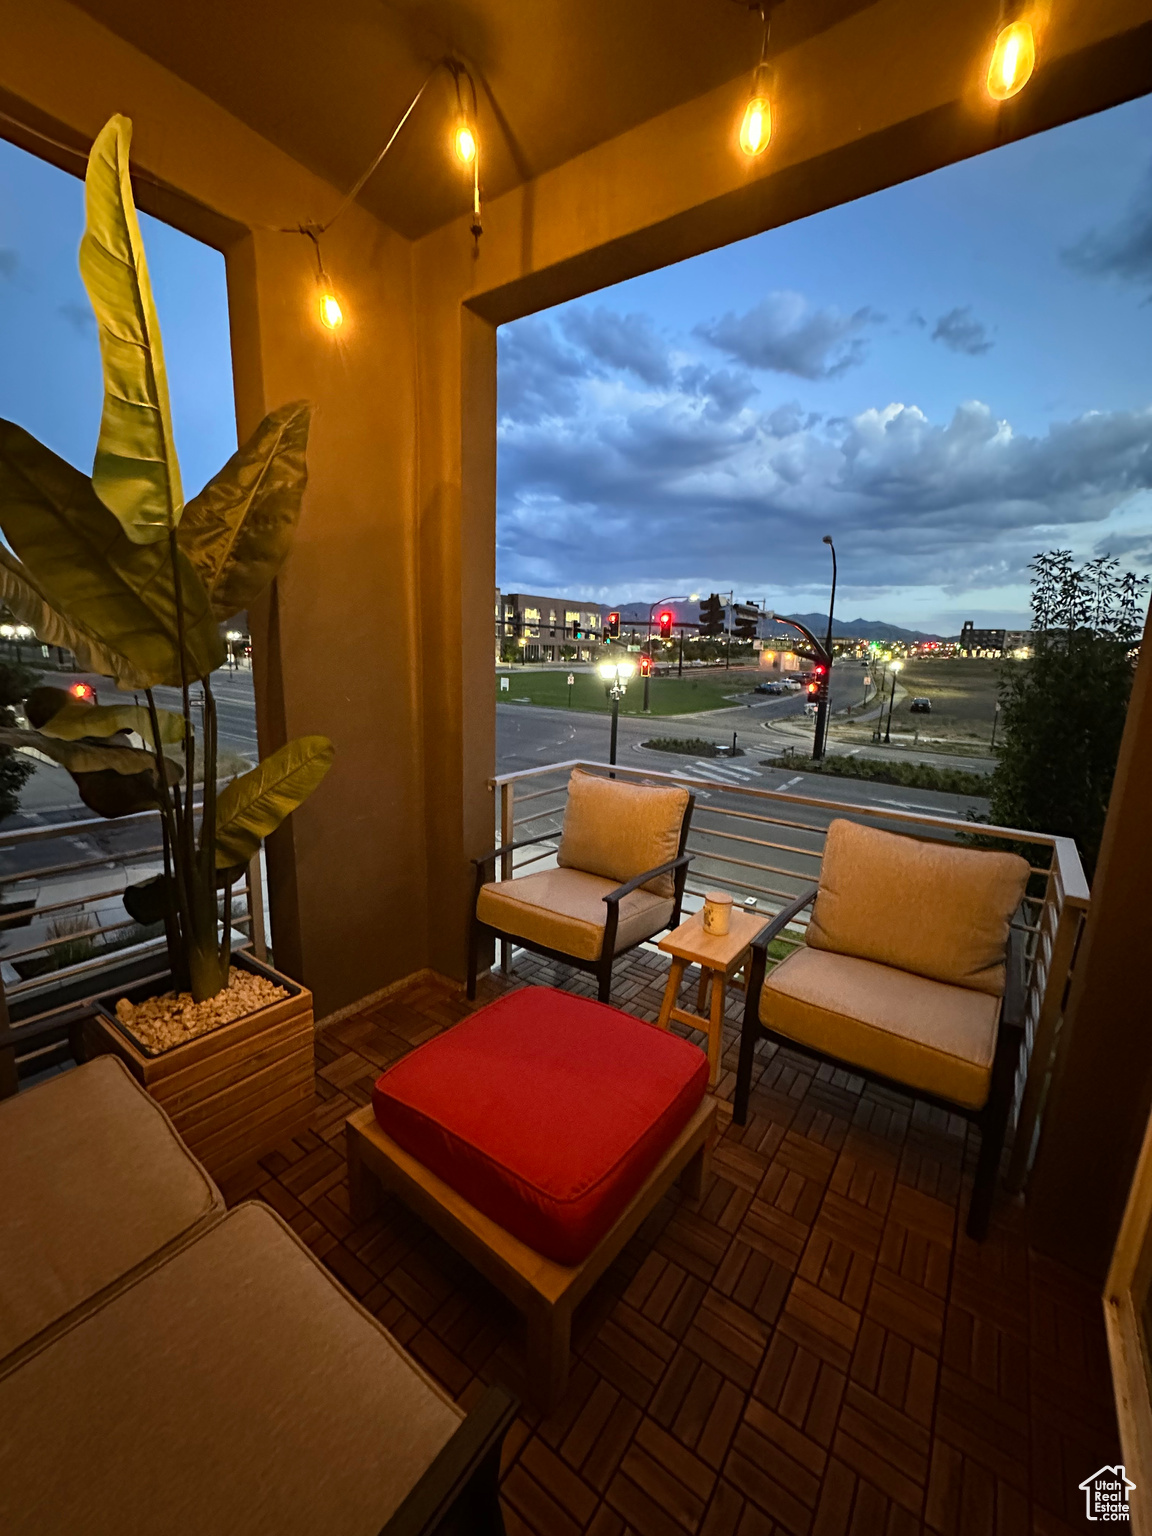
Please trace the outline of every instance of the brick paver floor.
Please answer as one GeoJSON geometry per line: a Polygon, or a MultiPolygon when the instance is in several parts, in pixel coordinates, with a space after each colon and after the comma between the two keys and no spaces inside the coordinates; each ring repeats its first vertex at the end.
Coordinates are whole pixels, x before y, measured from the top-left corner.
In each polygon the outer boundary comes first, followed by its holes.
{"type": "MultiPolygon", "coordinates": [[[[1087,1530],[1078,1482],[1120,1457],[1097,1290],[1028,1248],[1025,1210],[1001,1195],[987,1242],[973,1245],[962,1231],[977,1138],[964,1121],[761,1042],[748,1127],[724,1125],[701,1206],[692,1210],[670,1192],[577,1313],[570,1392],[548,1419],[525,1409],[507,1440],[503,1493],[509,1536],[680,1536],[689,1531],[714,1536],[909,1536],[917,1531],[975,1536],[1056,1536],[1087,1530]]],[[[517,1389],[522,1380],[522,1325],[510,1305],[398,1201],[360,1228],[349,1219],[341,1128],[385,1067],[471,1010],[459,989],[428,979],[323,1032],[317,1040],[317,1104],[312,1131],[280,1148],[226,1194],[265,1199],[465,1408],[492,1378],[517,1389]]],[[[639,950],[618,965],[612,1002],[651,1021],[659,1010],[667,960],[639,950]]],[[[590,979],[520,952],[514,981],[491,977],[480,1002],[527,981],[592,993],[590,979]]],[[[733,1094],[740,992],[731,1000],[720,1098],[733,1094]]]]}

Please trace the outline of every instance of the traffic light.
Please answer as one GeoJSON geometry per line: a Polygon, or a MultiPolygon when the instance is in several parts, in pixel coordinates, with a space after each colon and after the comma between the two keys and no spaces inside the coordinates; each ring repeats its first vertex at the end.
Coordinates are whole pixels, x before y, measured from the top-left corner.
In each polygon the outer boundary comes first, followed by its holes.
{"type": "Polygon", "coordinates": [[[807,694],[811,700],[815,700],[820,691],[820,684],[816,681],[810,681],[807,686],[807,694]]]}
{"type": "Polygon", "coordinates": [[[618,639],[620,632],[620,613],[615,611],[609,613],[607,617],[605,633],[606,639],[618,639]]]}
{"type": "Polygon", "coordinates": [[[760,615],[759,610],[755,605],[741,604],[734,607],[734,632],[737,638],[743,640],[752,640],[757,637],[760,615]]]}
{"type": "Polygon", "coordinates": [[[651,656],[646,655],[642,655],[640,659],[640,677],[648,677],[652,675],[653,663],[651,656]]]}
{"type": "Polygon", "coordinates": [[[668,610],[660,611],[659,618],[659,637],[663,640],[672,638],[672,629],[674,617],[673,613],[668,610]]]}
{"type": "Polygon", "coordinates": [[[94,691],[89,684],[82,682],[76,682],[69,689],[70,694],[79,702],[87,702],[92,700],[94,691]]]}
{"type": "Polygon", "coordinates": [[[701,636],[714,637],[720,636],[724,630],[724,607],[718,594],[712,593],[706,601],[700,604],[699,619],[699,632],[701,636]]]}

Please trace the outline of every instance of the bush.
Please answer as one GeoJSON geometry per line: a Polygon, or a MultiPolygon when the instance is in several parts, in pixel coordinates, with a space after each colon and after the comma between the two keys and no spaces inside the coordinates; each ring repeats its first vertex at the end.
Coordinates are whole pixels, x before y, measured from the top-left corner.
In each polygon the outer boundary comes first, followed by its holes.
{"type": "Polygon", "coordinates": [[[730,748],[719,746],[715,743],[701,738],[655,738],[643,743],[645,749],[702,757],[728,757],[745,755],[744,749],[737,747],[734,753],[730,748]]]}
{"type": "Polygon", "coordinates": [[[988,797],[991,792],[992,777],[951,768],[938,768],[931,765],[900,761],[890,762],[858,757],[830,757],[817,761],[803,756],[764,760],[764,765],[782,769],[878,782],[903,787],[930,790],[969,796],[988,797]]]}
{"type": "Polygon", "coordinates": [[[1074,838],[1089,880],[1095,870],[1131,689],[1147,579],[1120,572],[1117,561],[1102,556],[1079,569],[1072,566],[1070,551],[1056,550],[1033,560],[1033,655],[1030,660],[1006,663],[1000,689],[1004,733],[991,799],[991,819],[998,824],[1074,838]]]}
{"type": "MultiPolygon", "coordinates": [[[[0,821],[17,812],[22,789],[35,770],[35,763],[26,756],[15,753],[11,747],[0,748],[0,821]]],[[[0,662],[0,725],[10,727],[16,724],[13,706],[19,704],[40,680],[36,673],[20,665],[0,662]]]]}

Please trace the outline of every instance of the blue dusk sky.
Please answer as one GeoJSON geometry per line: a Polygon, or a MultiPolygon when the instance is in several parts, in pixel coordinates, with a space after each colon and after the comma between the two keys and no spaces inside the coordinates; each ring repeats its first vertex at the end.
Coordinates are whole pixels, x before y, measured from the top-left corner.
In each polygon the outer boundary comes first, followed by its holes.
{"type": "MultiPolygon", "coordinates": [[[[1081,559],[1106,550],[1138,570],[1152,569],[1152,98],[1147,98],[504,327],[500,331],[498,581],[506,590],[551,591],[615,602],[731,588],[786,612],[820,609],[827,601],[828,555],[820,536],[833,533],[841,563],[838,611],[951,634],[969,616],[979,623],[1026,622],[1028,561],[1038,550],[1069,545],[1081,559]]],[[[90,470],[102,405],[98,344],[75,258],[83,224],[83,182],[0,141],[0,411],[81,468],[90,470]]],[[[220,253],[141,215],[164,336],[185,492],[191,496],[236,447],[224,267],[220,253]]]]}
{"type": "MultiPolygon", "coordinates": [[[[84,181],[0,140],[0,416],[17,422],[61,456],[90,474],[99,428],[104,390],[94,317],[78,272],[77,253],[84,226],[84,181]]],[[[236,449],[236,435],[224,259],[218,252],[142,213],[140,219],[163,336],[177,446],[186,498],[196,493],[236,449]]]]}
{"type": "Polygon", "coordinates": [[[838,612],[954,634],[962,622],[1027,624],[1027,563],[1037,550],[1070,546],[1082,559],[1107,550],[1138,570],[1152,569],[1152,98],[1146,98],[501,328],[498,577],[502,589],[577,594],[612,602],[730,589],[787,613],[825,608],[830,560],[821,535],[834,535],[839,561],[838,612]]]}

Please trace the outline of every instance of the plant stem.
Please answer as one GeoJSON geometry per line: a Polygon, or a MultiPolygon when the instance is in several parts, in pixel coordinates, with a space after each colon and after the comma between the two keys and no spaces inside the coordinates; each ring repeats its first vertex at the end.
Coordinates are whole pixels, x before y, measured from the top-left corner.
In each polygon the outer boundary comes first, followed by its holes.
{"type": "Polygon", "coordinates": [[[179,792],[175,793],[176,809],[169,790],[158,715],[153,693],[150,687],[146,692],[151,723],[163,837],[165,884],[165,926],[170,962],[175,980],[186,985],[188,976],[187,939],[190,929],[190,912],[186,887],[180,876],[178,807],[180,803],[179,792]]]}

